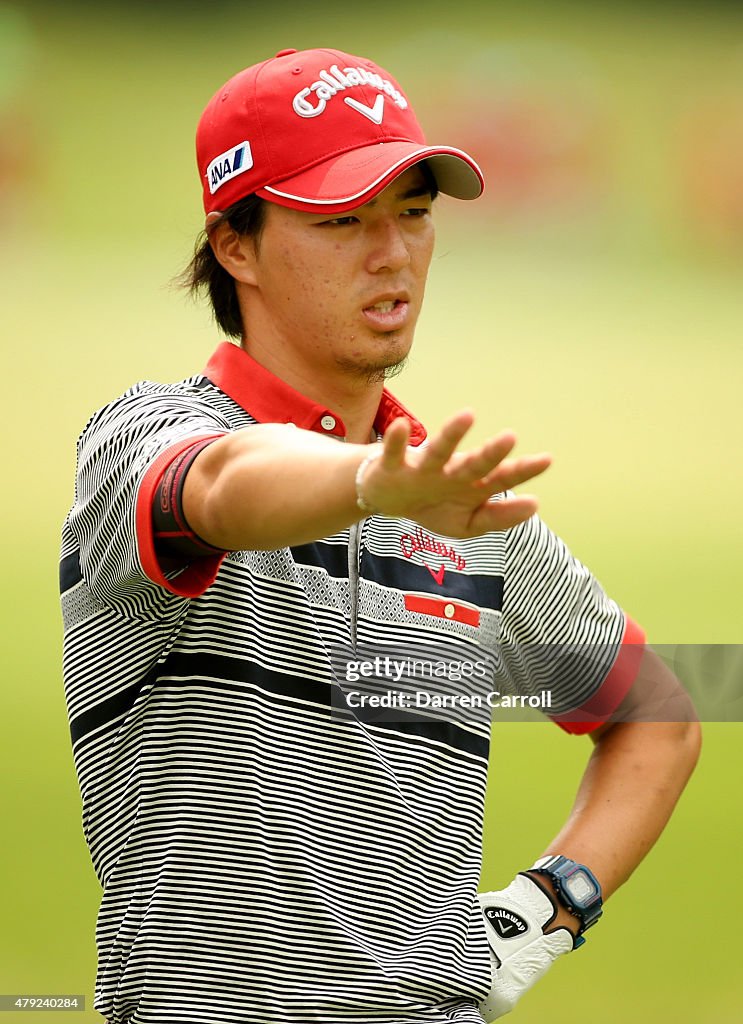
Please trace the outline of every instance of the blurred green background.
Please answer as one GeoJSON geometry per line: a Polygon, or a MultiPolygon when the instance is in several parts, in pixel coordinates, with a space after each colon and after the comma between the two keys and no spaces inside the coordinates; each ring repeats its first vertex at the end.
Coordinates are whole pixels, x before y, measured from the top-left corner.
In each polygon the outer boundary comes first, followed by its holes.
{"type": "MultiPolygon", "coordinates": [[[[84,844],[62,692],[56,574],[59,526],[72,499],[75,439],[91,412],[137,379],[176,380],[202,367],[219,338],[205,307],[195,307],[168,283],[187,261],[202,219],[192,143],[196,121],[208,98],[229,75],[284,48],[329,45],[372,57],[400,78],[432,140],[461,146],[481,160],[489,182],[485,198],[472,205],[440,200],[438,248],[414,357],[394,389],[432,427],[463,404],[477,410],[477,437],[507,425],[518,430],[522,450],[550,449],[555,465],[537,487],[544,516],[658,644],[740,643],[741,628],[741,433],[743,222],[743,11],[739,4],[470,2],[262,3],[0,3],[0,249],[4,359],[4,547],[2,713],[0,992],[86,993],[91,1009],[77,1020],[101,1021],[92,1009],[98,888],[84,844]]],[[[580,954],[566,959],[517,1009],[513,1021],[566,1023],[596,1015],[605,1023],[732,1024],[741,1020],[739,863],[743,836],[739,790],[743,728],[729,723],[708,726],[701,765],[664,837],[634,878],[611,902],[604,920],[580,954]]],[[[590,744],[542,723],[496,727],[489,795],[484,886],[498,888],[535,857],[563,822],[590,744]]],[[[27,1014],[40,1024],[57,1016],[27,1014]]]]}

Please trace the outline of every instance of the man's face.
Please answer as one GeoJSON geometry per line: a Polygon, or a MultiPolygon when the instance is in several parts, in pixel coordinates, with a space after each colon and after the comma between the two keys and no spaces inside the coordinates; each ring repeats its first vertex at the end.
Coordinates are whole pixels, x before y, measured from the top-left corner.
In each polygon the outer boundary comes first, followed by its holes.
{"type": "Polygon", "coordinates": [[[251,349],[270,351],[275,359],[305,378],[321,373],[364,382],[383,378],[385,371],[403,361],[409,352],[421,307],[434,241],[430,194],[420,169],[413,167],[398,178],[372,201],[343,215],[309,214],[269,203],[255,263],[255,279],[247,321],[247,336],[251,349]]]}

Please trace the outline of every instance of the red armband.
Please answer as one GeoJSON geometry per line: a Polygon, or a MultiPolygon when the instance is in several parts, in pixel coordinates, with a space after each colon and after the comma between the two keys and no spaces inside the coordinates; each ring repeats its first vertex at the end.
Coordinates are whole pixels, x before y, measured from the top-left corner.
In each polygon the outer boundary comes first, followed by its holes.
{"type": "Polygon", "coordinates": [[[627,616],[624,631],[620,647],[614,664],[596,693],[578,709],[565,715],[553,716],[553,721],[565,731],[574,734],[585,734],[608,722],[631,688],[637,676],[645,649],[646,637],[643,629],[627,616]]]}

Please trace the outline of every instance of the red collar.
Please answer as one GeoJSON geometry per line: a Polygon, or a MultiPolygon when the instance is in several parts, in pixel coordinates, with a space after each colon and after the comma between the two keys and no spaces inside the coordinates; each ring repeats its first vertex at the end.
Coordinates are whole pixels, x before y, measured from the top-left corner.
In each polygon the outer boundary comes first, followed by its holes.
{"type": "MultiPolygon", "coordinates": [[[[346,437],[346,429],[342,419],[326,407],[316,403],[299,392],[261,365],[239,346],[229,342],[223,342],[218,347],[205,368],[204,374],[209,380],[238,404],[256,420],[262,423],[293,423],[298,427],[328,435],[346,437]]],[[[384,388],[373,427],[381,436],[396,417],[405,416],[411,423],[410,443],[417,447],[426,437],[425,427],[397,400],[384,388]]]]}

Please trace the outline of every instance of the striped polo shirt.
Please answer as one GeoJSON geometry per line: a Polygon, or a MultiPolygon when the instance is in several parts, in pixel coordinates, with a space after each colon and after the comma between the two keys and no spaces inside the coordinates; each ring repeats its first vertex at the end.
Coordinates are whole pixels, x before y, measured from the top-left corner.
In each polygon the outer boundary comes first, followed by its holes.
{"type": "MultiPolygon", "coordinates": [[[[223,343],[202,373],[177,384],[139,383],[93,416],[79,439],[75,501],[63,527],[61,571],[65,687],[86,839],[103,892],[97,926],[98,967],[95,1006],[111,1024],[262,1024],[270,1022],[481,1024],[477,1006],[491,984],[486,935],[475,897],[481,866],[482,821],[490,732],[487,700],[476,711],[442,706],[374,708],[368,698],[393,691],[482,698],[493,692],[532,695],[550,690],[553,717],[569,731],[586,731],[611,713],[631,686],[644,636],[537,516],[508,531],[466,540],[443,538],[407,520],[373,516],[333,536],[284,550],[216,553],[175,568],[159,558],[152,527],[152,497],[167,466],[193,443],[264,422],[284,423],[344,438],[342,418],[279,381],[234,344],[223,343]],[[444,665],[422,681],[417,666],[444,665]]],[[[385,390],[375,424],[378,434],[405,409],[385,390]]],[[[414,445],[424,441],[425,430],[412,417],[414,445]]]]}

